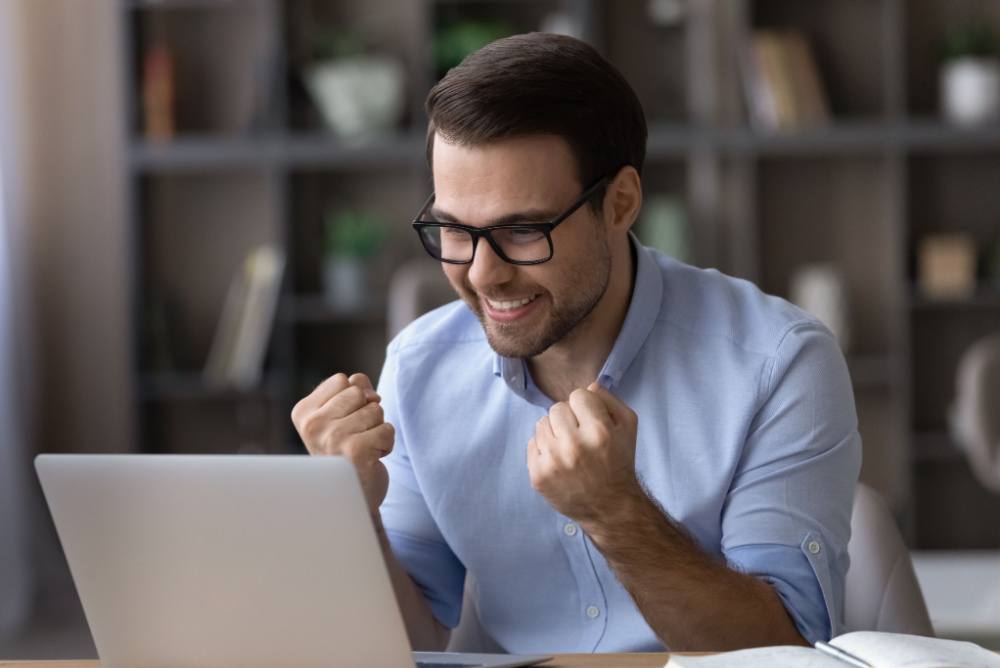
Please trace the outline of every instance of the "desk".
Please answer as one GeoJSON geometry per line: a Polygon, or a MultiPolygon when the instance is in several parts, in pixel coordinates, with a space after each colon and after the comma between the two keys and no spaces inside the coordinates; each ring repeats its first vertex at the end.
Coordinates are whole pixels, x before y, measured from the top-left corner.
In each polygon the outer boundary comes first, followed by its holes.
{"type": "MultiPolygon", "coordinates": [[[[642,653],[638,654],[570,654],[556,655],[553,660],[539,665],[543,668],[660,668],[667,662],[668,654],[664,653],[642,653]]],[[[99,663],[95,661],[0,661],[0,668],[99,668],[99,663]]]]}

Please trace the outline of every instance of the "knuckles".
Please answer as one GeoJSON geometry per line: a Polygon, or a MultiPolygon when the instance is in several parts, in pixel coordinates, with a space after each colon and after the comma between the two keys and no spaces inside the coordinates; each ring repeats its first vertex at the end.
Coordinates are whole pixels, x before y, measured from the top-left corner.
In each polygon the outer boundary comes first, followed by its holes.
{"type": "Polygon", "coordinates": [[[340,395],[345,399],[350,399],[354,403],[365,401],[364,389],[355,385],[351,385],[351,386],[341,391],[340,395]]]}
{"type": "Polygon", "coordinates": [[[304,399],[297,402],[293,407],[291,413],[291,419],[294,425],[298,428],[300,421],[302,412],[305,410],[303,406],[304,399]]]}
{"type": "Polygon", "coordinates": [[[384,411],[380,404],[375,402],[370,402],[362,410],[369,414],[378,422],[382,422],[384,419],[384,411]]]}
{"type": "Polygon", "coordinates": [[[301,435],[304,440],[308,442],[314,442],[319,440],[326,426],[322,417],[314,413],[300,419],[298,427],[301,435]]]}
{"type": "Polygon", "coordinates": [[[590,436],[596,445],[602,445],[608,443],[611,439],[611,432],[607,426],[602,423],[597,423],[590,426],[590,436]]]}

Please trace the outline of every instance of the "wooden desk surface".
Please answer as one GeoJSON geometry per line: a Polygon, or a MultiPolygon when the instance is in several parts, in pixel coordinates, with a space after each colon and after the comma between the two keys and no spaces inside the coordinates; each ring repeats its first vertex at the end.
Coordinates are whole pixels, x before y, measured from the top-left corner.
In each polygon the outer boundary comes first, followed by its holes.
{"type": "MultiPolygon", "coordinates": [[[[553,660],[540,664],[543,668],[661,668],[667,661],[669,655],[665,653],[638,653],[634,654],[572,654],[556,655],[553,660]]],[[[4,661],[0,660],[0,668],[99,668],[99,663],[95,661],[4,661]]]]}

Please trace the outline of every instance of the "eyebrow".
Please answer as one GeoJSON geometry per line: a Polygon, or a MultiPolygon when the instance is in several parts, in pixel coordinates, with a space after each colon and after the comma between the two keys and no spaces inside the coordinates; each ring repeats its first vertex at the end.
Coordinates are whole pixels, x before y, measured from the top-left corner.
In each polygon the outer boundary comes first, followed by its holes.
{"type": "MultiPolygon", "coordinates": [[[[530,209],[522,211],[515,212],[490,220],[485,227],[522,223],[536,223],[549,222],[558,216],[559,212],[537,209],[530,209]]],[[[464,224],[454,216],[434,206],[428,210],[428,214],[436,221],[460,224],[464,224]]]]}

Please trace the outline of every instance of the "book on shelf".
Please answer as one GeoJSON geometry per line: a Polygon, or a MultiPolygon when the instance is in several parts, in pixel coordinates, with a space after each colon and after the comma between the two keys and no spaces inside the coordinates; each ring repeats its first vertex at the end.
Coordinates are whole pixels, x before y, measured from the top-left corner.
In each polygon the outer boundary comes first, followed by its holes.
{"type": "Polygon", "coordinates": [[[142,59],[142,94],[143,128],[147,141],[164,142],[173,138],[175,133],[175,53],[164,41],[158,41],[145,48],[142,59]]]}
{"type": "Polygon", "coordinates": [[[871,631],[857,631],[835,637],[829,643],[817,642],[815,648],[790,646],[763,647],[701,656],[672,655],[666,668],[720,668],[733,666],[746,667],[789,668],[807,666],[811,668],[845,668],[851,665],[860,668],[1000,668],[1000,655],[970,642],[934,638],[914,635],[871,631]]]}
{"type": "Polygon", "coordinates": [[[217,387],[231,387],[243,390],[251,389],[260,383],[269,340],[275,318],[285,261],[284,252],[275,246],[265,245],[256,248],[250,252],[230,284],[204,369],[203,378],[207,384],[217,387]]]}
{"type": "Polygon", "coordinates": [[[742,75],[747,104],[753,125],[765,131],[788,131],[824,125],[830,122],[829,102],[812,49],[807,39],[797,31],[757,30],[752,34],[741,58],[742,75]]]}

